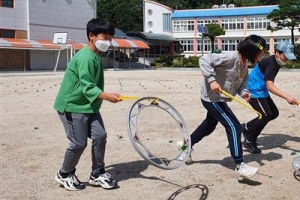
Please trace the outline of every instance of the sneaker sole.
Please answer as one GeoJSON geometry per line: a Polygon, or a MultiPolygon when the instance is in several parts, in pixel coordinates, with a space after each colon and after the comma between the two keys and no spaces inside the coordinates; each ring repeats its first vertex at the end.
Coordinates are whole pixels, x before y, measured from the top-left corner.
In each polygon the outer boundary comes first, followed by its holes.
{"type": "Polygon", "coordinates": [[[188,158],[185,162],[186,165],[192,165],[193,164],[193,160],[188,158]]]}
{"type": "Polygon", "coordinates": [[[252,151],[245,147],[243,147],[243,151],[246,151],[252,154],[261,154],[261,151],[257,152],[252,151]]]}
{"type": "Polygon", "coordinates": [[[251,149],[245,146],[245,144],[242,144],[242,147],[243,151],[246,151],[252,154],[261,154],[261,149],[260,151],[256,151],[256,152],[251,150],[251,149]]]}
{"type": "Polygon", "coordinates": [[[77,191],[81,189],[79,189],[69,187],[66,183],[60,180],[57,176],[56,174],[55,177],[55,181],[61,185],[63,185],[65,189],[72,191],[77,191]]]}
{"type": "Polygon", "coordinates": [[[243,176],[237,175],[236,176],[238,180],[249,179],[254,176],[258,173],[259,169],[256,170],[251,174],[247,176],[243,176]]]}
{"type": "Polygon", "coordinates": [[[99,182],[95,182],[91,180],[89,180],[89,184],[95,186],[100,186],[105,189],[111,189],[117,186],[117,182],[115,185],[111,186],[107,184],[104,184],[99,182]]]}

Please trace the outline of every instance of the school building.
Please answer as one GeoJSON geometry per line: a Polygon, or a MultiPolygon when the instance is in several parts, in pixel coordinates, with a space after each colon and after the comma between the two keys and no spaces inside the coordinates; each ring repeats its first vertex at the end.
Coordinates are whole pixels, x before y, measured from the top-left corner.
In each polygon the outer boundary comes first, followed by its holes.
{"type": "MultiPolygon", "coordinates": [[[[215,5],[209,9],[174,10],[166,6],[150,0],[144,0],[144,32],[163,34],[174,37],[181,45],[183,51],[183,55],[188,56],[195,55],[200,56],[211,51],[211,44],[208,38],[203,38],[197,29],[211,23],[218,23],[225,31],[225,35],[217,36],[215,42],[215,49],[217,48],[223,51],[237,51],[237,45],[242,39],[251,34],[256,34],[265,38],[267,42],[269,51],[272,55],[274,48],[281,40],[286,40],[291,41],[291,30],[287,28],[273,32],[267,29],[268,25],[275,26],[266,16],[279,7],[277,5],[246,7],[237,7],[233,4],[227,5],[215,5]]],[[[299,43],[300,39],[300,34],[299,27],[296,27],[294,32],[295,38],[295,43],[299,43]]],[[[172,43],[169,47],[172,48],[172,43]]]]}
{"type": "MultiPolygon", "coordinates": [[[[80,48],[87,44],[86,25],[88,21],[96,16],[97,0],[0,0],[0,70],[48,70],[65,69],[68,62],[76,52],[80,48]]],[[[133,62],[119,62],[125,54],[120,52],[139,49],[143,50],[150,48],[147,44],[141,41],[128,38],[121,30],[116,29],[116,33],[112,41],[112,47],[108,53],[102,57],[104,67],[118,67],[122,65],[133,65],[133,62]]]]}

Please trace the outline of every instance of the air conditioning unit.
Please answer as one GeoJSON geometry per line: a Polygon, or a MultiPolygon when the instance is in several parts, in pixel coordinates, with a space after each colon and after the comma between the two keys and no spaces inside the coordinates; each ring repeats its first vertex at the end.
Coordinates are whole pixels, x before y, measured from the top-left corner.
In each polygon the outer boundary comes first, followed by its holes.
{"type": "Polygon", "coordinates": [[[227,6],[226,4],[222,4],[221,6],[220,4],[220,9],[224,9],[228,7],[227,6]]]}
{"type": "Polygon", "coordinates": [[[212,9],[218,9],[219,7],[219,5],[214,5],[213,4],[212,9]]]}
{"type": "Polygon", "coordinates": [[[230,4],[229,3],[228,8],[234,8],[236,6],[234,4],[230,4]]]}

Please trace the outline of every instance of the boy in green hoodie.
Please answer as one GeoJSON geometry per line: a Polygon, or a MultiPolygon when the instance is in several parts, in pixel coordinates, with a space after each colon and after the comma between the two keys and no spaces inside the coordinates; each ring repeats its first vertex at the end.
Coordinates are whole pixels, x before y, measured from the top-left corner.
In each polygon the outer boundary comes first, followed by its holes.
{"type": "Polygon", "coordinates": [[[55,180],[62,185],[68,190],[82,190],[86,186],[79,180],[75,174],[76,168],[80,158],[86,147],[88,138],[92,139],[92,169],[89,182],[92,185],[100,186],[104,188],[112,188],[117,185],[117,181],[112,178],[111,175],[105,172],[104,163],[104,159],[107,135],[99,109],[100,109],[103,100],[115,103],[120,101],[120,94],[116,93],[108,93],[104,92],[104,74],[99,53],[107,51],[111,45],[111,41],[115,31],[114,27],[106,20],[94,18],[89,21],[86,28],[88,40],[88,45],[75,54],[68,65],[59,91],[54,104],[54,108],[56,109],[65,129],[66,135],[70,142],[69,146],[66,150],[63,163],[60,169],[55,176],[55,180]]]}

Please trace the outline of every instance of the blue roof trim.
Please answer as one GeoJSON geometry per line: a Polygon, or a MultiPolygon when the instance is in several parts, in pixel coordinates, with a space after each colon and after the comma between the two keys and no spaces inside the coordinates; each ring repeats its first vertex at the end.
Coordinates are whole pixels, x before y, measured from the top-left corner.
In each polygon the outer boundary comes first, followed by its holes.
{"type": "Polygon", "coordinates": [[[276,4],[271,6],[266,6],[246,7],[225,8],[219,9],[203,9],[183,10],[176,10],[172,13],[171,17],[172,19],[181,18],[196,18],[221,17],[240,16],[261,15],[267,15],[271,13],[274,9],[278,9],[279,8],[276,4]]]}

